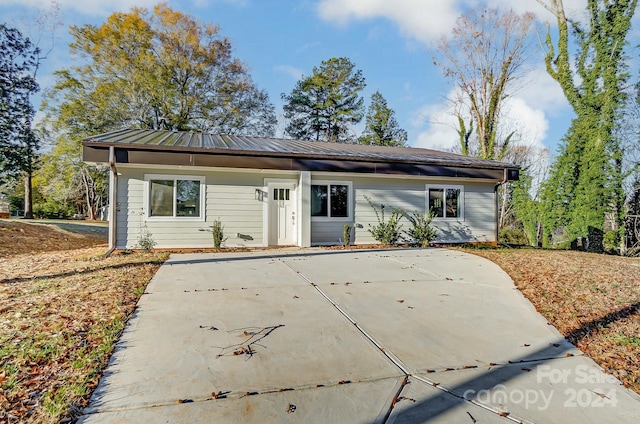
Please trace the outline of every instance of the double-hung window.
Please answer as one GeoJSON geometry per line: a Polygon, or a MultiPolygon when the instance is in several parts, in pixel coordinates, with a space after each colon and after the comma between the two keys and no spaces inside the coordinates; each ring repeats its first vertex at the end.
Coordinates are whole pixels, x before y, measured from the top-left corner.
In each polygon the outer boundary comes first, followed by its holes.
{"type": "Polygon", "coordinates": [[[434,218],[451,219],[463,220],[464,216],[464,191],[463,186],[453,185],[426,185],[426,209],[434,214],[434,218]]]}
{"type": "Polygon", "coordinates": [[[173,218],[177,220],[204,220],[204,177],[182,176],[150,175],[146,175],[145,179],[147,183],[147,218],[169,219],[173,218]]]}
{"type": "Polygon", "coordinates": [[[315,218],[324,218],[349,219],[351,215],[351,184],[346,182],[314,182],[311,186],[311,216],[315,218]]]}

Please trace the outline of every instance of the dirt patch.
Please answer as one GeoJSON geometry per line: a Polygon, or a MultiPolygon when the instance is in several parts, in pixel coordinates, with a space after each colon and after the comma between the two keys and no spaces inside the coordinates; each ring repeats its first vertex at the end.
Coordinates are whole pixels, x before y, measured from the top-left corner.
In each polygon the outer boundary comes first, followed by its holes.
{"type": "Polygon", "coordinates": [[[489,259],[503,268],[511,277],[517,286],[543,316],[552,324],[570,341],[609,372],[618,378],[628,387],[640,394],[640,259],[603,255],[572,251],[551,251],[528,249],[489,249],[485,250],[465,249],[466,251],[489,259]]]}
{"type": "Polygon", "coordinates": [[[99,232],[85,233],[67,231],[53,224],[31,223],[12,220],[0,220],[0,258],[3,258],[26,253],[47,252],[54,251],[78,249],[100,245],[107,243],[106,237],[99,232]]]}

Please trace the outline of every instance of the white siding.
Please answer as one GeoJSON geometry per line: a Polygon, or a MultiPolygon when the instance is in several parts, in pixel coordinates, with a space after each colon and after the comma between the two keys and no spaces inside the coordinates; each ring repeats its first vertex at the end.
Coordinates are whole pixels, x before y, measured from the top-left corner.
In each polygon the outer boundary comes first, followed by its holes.
{"type": "Polygon", "coordinates": [[[122,167],[119,171],[118,198],[118,209],[117,248],[135,248],[144,224],[152,235],[157,247],[180,247],[203,248],[213,247],[212,234],[208,231],[214,220],[219,218],[224,226],[224,232],[227,239],[224,246],[263,246],[263,201],[256,199],[256,189],[262,190],[265,178],[283,178],[281,174],[270,174],[253,171],[242,172],[202,171],[191,169],[187,171],[173,170],[149,170],[126,168],[122,167]],[[144,202],[145,190],[144,174],[186,175],[205,176],[206,194],[205,222],[175,220],[168,221],[145,220],[144,202]]]}
{"type": "Polygon", "coordinates": [[[311,221],[311,241],[312,245],[335,245],[343,243],[343,230],[344,226],[347,222],[343,221],[339,222],[324,221],[318,222],[311,221]]]}
{"type": "MultiPolygon", "coordinates": [[[[291,173],[265,172],[250,170],[240,172],[208,169],[204,170],[190,169],[186,170],[148,169],[121,167],[118,182],[117,215],[117,248],[135,248],[138,243],[141,229],[146,225],[158,247],[180,247],[207,248],[213,246],[212,235],[208,231],[214,219],[221,219],[227,237],[226,246],[264,246],[264,201],[256,198],[256,189],[262,190],[266,178],[297,178],[291,173]],[[205,222],[175,220],[168,221],[145,220],[145,174],[205,176],[206,195],[205,222]]],[[[462,182],[452,178],[443,180],[350,175],[333,176],[325,173],[315,175],[312,173],[310,181],[340,181],[352,183],[352,218],[348,220],[314,220],[307,216],[298,215],[300,219],[310,219],[311,244],[337,244],[342,242],[344,224],[349,223],[355,226],[352,243],[359,244],[375,243],[368,230],[369,226],[377,223],[374,211],[365,199],[366,194],[379,209],[380,203],[389,205],[385,213],[390,214],[392,208],[400,208],[410,213],[414,211],[425,212],[425,184],[463,185],[464,189],[464,219],[434,221],[433,225],[438,229],[437,242],[452,242],[495,241],[495,212],[494,183],[462,182]]],[[[411,224],[403,218],[403,230],[407,230],[411,224]]]]}
{"type": "MultiPolygon", "coordinates": [[[[426,208],[425,199],[425,184],[432,184],[464,185],[464,218],[459,220],[444,220],[434,221],[433,225],[438,231],[436,242],[470,242],[479,241],[484,242],[495,241],[495,203],[492,183],[462,182],[452,179],[446,180],[370,177],[355,176],[351,178],[326,178],[324,176],[315,180],[353,181],[355,238],[353,244],[367,244],[376,243],[367,229],[377,223],[375,213],[365,198],[366,195],[379,210],[381,202],[385,204],[385,220],[390,215],[393,208],[403,209],[408,213],[415,211],[424,212],[426,208]]],[[[337,243],[341,240],[344,222],[312,221],[312,231],[311,238],[312,244],[320,244],[337,243]]],[[[410,223],[403,217],[402,222],[404,231],[410,228],[410,223]]]]}

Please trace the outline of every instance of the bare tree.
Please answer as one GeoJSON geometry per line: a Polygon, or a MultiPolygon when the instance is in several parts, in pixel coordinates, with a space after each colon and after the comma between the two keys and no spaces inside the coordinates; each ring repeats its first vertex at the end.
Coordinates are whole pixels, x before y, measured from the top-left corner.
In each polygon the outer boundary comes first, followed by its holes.
{"type": "Polygon", "coordinates": [[[457,97],[450,100],[460,107],[455,107],[462,154],[468,155],[475,151],[477,156],[487,159],[503,159],[514,133],[499,137],[499,124],[503,102],[517,89],[516,83],[526,75],[526,63],[532,53],[532,37],[534,25],[534,15],[530,13],[519,15],[511,10],[503,13],[497,9],[489,9],[482,5],[460,16],[457,21],[451,36],[440,38],[436,46],[437,56],[433,63],[441,68],[445,76],[450,79],[457,89],[457,97]]]}
{"type": "MultiPolygon", "coordinates": [[[[37,15],[32,19],[35,24],[35,29],[33,37],[34,43],[37,47],[37,54],[31,72],[33,79],[37,80],[38,72],[44,61],[48,59],[54,48],[57,29],[62,26],[62,21],[60,15],[60,7],[57,2],[51,1],[48,9],[40,9],[37,15]]],[[[38,166],[38,151],[40,147],[41,138],[38,133],[33,127],[33,123],[29,121],[30,135],[31,142],[26,154],[27,165],[24,170],[24,218],[29,219],[33,219],[33,174],[38,166]]]]}

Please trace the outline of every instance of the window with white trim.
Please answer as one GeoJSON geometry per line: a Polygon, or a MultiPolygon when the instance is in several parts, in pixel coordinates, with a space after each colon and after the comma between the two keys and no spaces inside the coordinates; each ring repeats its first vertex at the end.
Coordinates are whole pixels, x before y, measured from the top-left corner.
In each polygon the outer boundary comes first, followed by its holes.
{"type": "Polygon", "coordinates": [[[463,219],[464,215],[464,190],[463,186],[457,185],[426,185],[426,210],[434,213],[434,218],[451,219],[463,219]]]}
{"type": "Polygon", "coordinates": [[[326,218],[349,219],[351,215],[351,183],[345,182],[314,182],[311,186],[311,216],[315,218],[326,218]]]}
{"type": "Polygon", "coordinates": [[[152,175],[146,175],[145,179],[147,183],[147,217],[153,219],[204,220],[204,177],[184,176],[152,175]]]}

